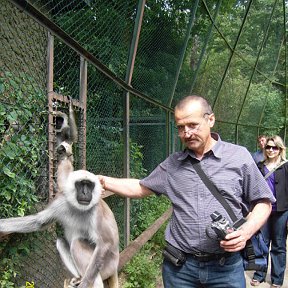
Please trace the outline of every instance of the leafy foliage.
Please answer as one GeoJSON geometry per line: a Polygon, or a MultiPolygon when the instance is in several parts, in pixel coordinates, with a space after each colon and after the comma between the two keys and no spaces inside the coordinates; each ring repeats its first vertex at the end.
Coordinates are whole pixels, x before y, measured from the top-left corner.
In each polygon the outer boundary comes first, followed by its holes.
{"type": "MultiPolygon", "coordinates": [[[[1,185],[0,196],[0,218],[5,218],[15,216],[22,216],[32,209],[37,201],[35,180],[39,174],[38,164],[46,144],[46,132],[44,129],[45,125],[42,117],[46,114],[38,109],[45,106],[45,93],[39,89],[32,86],[33,80],[27,75],[23,74],[16,76],[9,72],[6,72],[0,75],[0,90],[1,94],[0,117],[0,133],[1,137],[0,148],[0,181],[1,185]]],[[[11,242],[0,242],[0,287],[10,288],[15,286],[13,279],[19,271],[20,258],[28,254],[32,242],[20,236],[12,238],[16,243],[14,249],[7,245],[11,242]]]]}
{"type": "Polygon", "coordinates": [[[46,140],[44,128],[41,118],[41,112],[39,113],[38,108],[44,106],[44,93],[31,85],[31,79],[26,75],[21,75],[19,78],[6,71],[0,78],[1,93],[3,98],[8,102],[1,102],[0,111],[0,132],[1,136],[0,151],[0,181],[1,185],[0,198],[1,205],[0,210],[1,217],[22,216],[37,202],[37,198],[35,194],[35,180],[39,172],[37,168],[39,159],[41,159],[41,153],[43,153],[43,144],[46,140]]]}
{"type": "MultiPolygon", "coordinates": [[[[37,260],[34,257],[39,254],[39,249],[42,253],[48,248],[47,244],[50,243],[54,246],[55,235],[49,231],[42,231],[40,232],[36,232],[32,234],[14,234],[11,238],[4,241],[0,242],[0,287],[7,288],[24,288],[24,284],[22,287],[23,280],[22,276],[26,276],[21,273],[22,266],[31,265],[31,261],[37,260]],[[17,284],[15,283],[20,282],[17,284]]],[[[43,263],[47,263],[44,259],[43,263]]],[[[24,280],[28,280],[27,278],[24,280]]]]}
{"type": "Polygon", "coordinates": [[[13,240],[13,245],[10,241],[8,242],[0,242],[0,253],[1,257],[0,266],[1,267],[0,272],[0,287],[11,288],[16,286],[13,280],[19,272],[19,265],[21,262],[21,258],[28,255],[32,246],[32,241],[27,241],[27,236],[22,236],[24,237],[20,236],[16,236],[13,240]],[[13,246],[14,248],[4,249],[8,244],[13,246]]]}
{"type": "Polygon", "coordinates": [[[155,284],[160,275],[160,268],[162,261],[162,251],[165,245],[164,236],[163,236],[166,225],[164,224],[151,239],[151,240],[144,245],[141,249],[139,253],[133,257],[131,261],[126,265],[123,271],[126,280],[122,288],[155,288],[155,284]]]}
{"type": "Polygon", "coordinates": [[[131,239],[135,239],[138,236],[150,226],[158,218],[170,207],[170,201],[166,197],[153,195],[142,199],[132,199],[131,212],[131,239]]]}

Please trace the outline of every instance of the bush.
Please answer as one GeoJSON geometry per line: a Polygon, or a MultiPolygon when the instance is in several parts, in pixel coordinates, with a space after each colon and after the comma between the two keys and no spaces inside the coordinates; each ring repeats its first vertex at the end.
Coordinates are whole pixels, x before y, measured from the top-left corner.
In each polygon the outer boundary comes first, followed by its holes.
{"type": "Polygon", "coordinates": [[[46,132],[40,115],[45,113],[38,110],[45,106],[45,96],[44,92],[32,86],[33,80],[26,75],[22,75],[17,77],[8,72],[1,74],[0,81],[1,100],[0,111],[0,133],[1,137],[0,148],[0,181],[1,185],[0,198],[1,205],[0,208],[0,217],[22,216],[33,207],[37,199],[35,192],[36,188],[34,182],[39,173],[38,164],[43,152],[43,142],[46,146],[46,132]]]}
{"type": "Polygon", "coordinates": [[[126,281],[123,286],[123,288],[155,288],[157,280],[160,276],[162,259],[162,251],[164,247],[165,243],[164,236],[164,230],[167,224],[164,224],[151,239],[149,242],[147,242],[125,267],[123,271],[124,277],[126,281]]]}
{"type": "MultiPolygon", "coordinates": [[[[43,159],[43,152],[46,147],[46,125],[43,119],[45,112],[39,110],[46,106],[46,100],[45,93],[31,84],[36,82],[27,75],[23,74],[16,76],[9,72],[5,72],[0,75],[0,91],[1,95],[0,110],[0,181],[1,185],[0,196],[0,218],[6,218],[14,216],[22,216],[26,214],[34,208],[37,201],[35,182],[40,173],[39,164],[39,159],[43,159]]],[[[9,247],[10,242],[0,242],[0,287],[16,287],[11,281],[17,273],[17,266],[20,262],[19,257],[26,256],[33,241],[21,238],[13,237],[13,239],[21,239],[15,248],[9,247]]]]}

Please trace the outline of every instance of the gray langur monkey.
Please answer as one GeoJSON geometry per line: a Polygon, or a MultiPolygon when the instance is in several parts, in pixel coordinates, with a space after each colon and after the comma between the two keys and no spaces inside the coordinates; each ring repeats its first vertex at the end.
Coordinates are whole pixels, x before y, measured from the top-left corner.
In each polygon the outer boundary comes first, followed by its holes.
{"type": "Polygon", "coordinates": [[[55,221],[63,227],[65,239],[57,239],[56,245],[62,260],[65,265],[75,278],[79,278],[78,283],[74,285],[71,280],[70,285],[64,287],[93,288],[104,288],[103,280],[107,279],[110,288],[118,288],[119,237],[117,224],[112,212],[104,200],[101,199],[102,188],[97,176],[87,171],[83,170],[73,171],[72,161],[68,155],[72,152],[72,148],[67,142],[60,144],[61,148],[56,150],[60,153],[58,168],[58,192],[54,200],[42,211],[34,215],[4,219],[0,219],[0,236],[12,233],[26,233],[40,230],[55,221]]]}
{"type": "MultiPolygon", "coordinates": [[[[78,133],[73,105],[72,98],[68,96],[69,104],[69,118],[66,113],[59,111],[54,112],[54,120],[55,128],[56,144],[54,147],[54,154],[58,156],[58,161],[60,160],[63,153],[63,147],[67,147],[66,144],[71,147],[67,150],[69,150],[69,154],[64,154],[69,157],[72,164],[73,164],[74,158],[73,159],[72,144],[77,143],[78,137],[78,133]]],[[[55,181],[53,183],[54,193],[59,190],[55,181]]],[[[59,164],[55,174],[57,179],[59,164]]],[[[55,109],[57,106],[57,101],[53,105],[55,109]]]]}
{"type": "Polygon", "coordinates": [[[66,142],[70,144],[76,143],[78,138],[78,134],[73,105],[71,97],[68,97],[69,101],[69,118],[64,112],[58,111],[54,112],[55,121],[56,143],[56,147],[58,147],[62,142],[66,142]]]}

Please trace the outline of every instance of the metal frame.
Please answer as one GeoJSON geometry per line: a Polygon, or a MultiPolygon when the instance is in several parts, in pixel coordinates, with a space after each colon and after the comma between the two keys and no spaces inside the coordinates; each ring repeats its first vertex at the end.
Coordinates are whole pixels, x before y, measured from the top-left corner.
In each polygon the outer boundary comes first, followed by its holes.
{"type": "MultiPolygon", "coordinates": [[[[237,121],[236,119],[237,124],[238,124],[241,116],[246,99],[252,82],[254,76],[256,71],[260,56],[262,52],[264,45],[265,41],[266,42],[270,26],[273,14],[278,0],[275,0],[273,8],[270,15],[269,23],[267,27],[259,50],[258,51],[257,57],[251,74],[247,88],[244,96],[240,110],[238,114],[237,121]]],[[[235,133],[236,133],[235,137],[236,139],[236,143],[238,143],[238,131],[239,133],[238,125],[237,126],[236,124],[236,129],[235,133]]]]}
{"type": "MultiPolygon", "coordinates": [[[[140,34],[144,11],[145,4],[146,0],[139,0],[138,6],[133,35],[130,48],[127,68],[126,72],[125,81],[130,87],[131,84],[136,56],[140,34]]],[[[130,122],[130,93],[131,92],[127,91],[124,96],[124,108],[125,106],[124,115],[123,127],[124,145],[124,177],[129,178],[130,176],[130,128],[129,130],[130,122]]],[[[125,197],[125,227],[124,242],[125,248],[129,244],[130,240],[130,199],[125,197]]]]}
{"type": "MultiPolygon", "coordinates": [[[[54,92],[53,87],[54,71],[53,73],[54,65],[54,36],[48,31],[48,41],[47,56],[48,60],[47,71],[47,87],[48,109],[48,149],[49,161],[48,165],[49,167],[48,171],[49,187],[49,202],[55,197],[54,185],[54,181],[56,170],[54,166],[55,156],[55,137],[54,116],[53,102],[55,101],[67,104],[68,106],[69,102],[68,97],[54,92]]],[[[82,127],[78,127],[81,141],[79,144],[80,148],[79,154],[81,161],[80,165],[82,169],[86,169],[86,116],[87,94],[87,63],[85,59],[81,56],[80,63],[80,79],[79,100],[72,99],[73,106],[79,108],[81,117],[81,123],[83,123],[82,127]]]]}

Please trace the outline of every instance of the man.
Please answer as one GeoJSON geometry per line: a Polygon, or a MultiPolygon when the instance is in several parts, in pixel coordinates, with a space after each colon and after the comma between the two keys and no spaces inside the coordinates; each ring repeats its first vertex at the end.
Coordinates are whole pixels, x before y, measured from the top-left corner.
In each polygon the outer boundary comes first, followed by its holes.
{"type": "Polygon", "coordinates": [[[264,135],[259,135],[257,139],[259,150],[252,154],[252,156],[256,164],[258,164],[260,162],[264,161],[264,150],[266,143],[266,136],[264,135]]]}
{"type": "Polygon", "coordinates": [[[271,211],[271,203],[275,200],[270,190],[246,148],[221,141],[219,135],[210,131],[215,122],[215,117],[211,108],[205,99],[199,96],[186,96],[175,108],[175,119],[180,139],[187,148],[183,151],[174,153],[165,160],[147,177],[140,181],[136,179],[120,179],[103,176],[99,176],[104,189],[110,190],[125,197],[140,198],[153,194],[166,196],[172,201],[173,211],[171,219],[166,229],[165,238],[167,242],[186,254],[187,260],[182,266],[176,266],[164,258],[162,272],[163,280],[165,288],[191,288],[195,287],[227,288],[245,288],[245,279],[242,259],[239,251],[245,247],[246,242],[265,222],[271,211]],[[239,218],[243,218],[242,209],[249,211],[249,203],[254,205],[247,221],[236,231],[230,231],[225,240],[219,241],[211,231],[211,214],[217,211],[232,222],[225,210],[206,187],[191,164],[200,161],[203,170],[222,192],[235,213],[239,218]],[[210,232],[206,233],[207,228],[210,232]]]}

